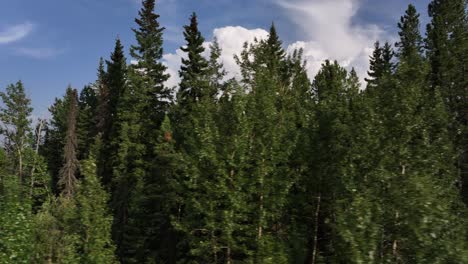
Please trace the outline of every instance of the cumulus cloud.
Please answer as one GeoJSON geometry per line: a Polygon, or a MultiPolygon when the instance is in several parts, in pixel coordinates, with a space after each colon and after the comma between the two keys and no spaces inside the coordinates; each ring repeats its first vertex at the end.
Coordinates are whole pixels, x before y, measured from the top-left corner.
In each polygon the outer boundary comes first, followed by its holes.
{"type": "Polygon", "coordinates": [[[7,27],[0,30],[0,44],[6,44],[14,42],[19,40],[25,37],[33,31],[34,25],[31,23],[28,22],[24,23],[7,27]]]}
{"type": "Polygon", "coordinates": [[[307,38],[292,44],[287,49],[291,51],[295,48],[302,48],[304,51],[304,55],[308,62],[308,72],[311,77],[315,76],[322,62],[327,59],[336,60],[343,66],[349,68],[354,67],[361,78],[365,78],[369,59],[373,49],[373,43],[378,39],[383,38],[385,34],[384,30],[376,25],[370,24],[354,24],[352,20],[357,13],[361,3],[360,0],[280,0],[276,3],[285,10],[289,17],[301,30],[307,38]]]}
{"type": "MultiPolygon", "coordinates": [[[[277,4],[285,11],[288,16],[299,28],[304,38],[289,45],[286,49],[290,54],[296,49],[303,49],[303,55],[307,62],[307,70],[310,78],[314,78],[325,59],[336,60],[343,66],[349,69],[354,67],[362,81],[367,75],[369,57],[372,53],[374,42],[379,39],[388,39],[387,33],[377,25],[371,24],[353,24],[353,19],[356,15],[362,0],[277,0],[277,4]]],[[[222,50],[221,59],[228,73],[227,78],[239,77],[240,71],[234,59],[234,55],[240,54],[246,41],[251,43],[255,38],[263,39],[268,37],[268,32],[263,29],[249,29],[238,26],[228,26],[214,29],[213,36],[217,38],[222,50]]],[[[178,73],[184,53],[179,49],[174,53],[164,54],[164,61],[171,76],[167,84],[174,87],[179,81],[178,73]]],[[[211,42],[207,42],[203,44],[207,49],[211,42]]],[[[204,55],[208,56],[208,48],[204,55]]]]}
{"type": "MultiPolygon", "coordinates": [[[[263,29],[248,29],[238,26],[226,26],[228,27],[216,28],[213,32],[213,36],[217,39],[221,49],[222,49],[222,53],[220,59],[223,63],[228,74],[226,78],[239,77],[240,71],[234,59],[234,55],[239,55],[243,48],[243,44],[246,42],[253,42],[255,38],[259,39],[263,39],[268,36],[268,32],[263,29]]],[[[181,65],[181,60],[185,55],[181,49],[177,49],[175,53],[168,53],[163,56],[163,62],[168,68],[167,72],[171,75],[170,79],[165,83],[170,87],[176,86],[180,80],[178,72],[181,65]]],[[[204,55],[208,58],[209,52],[209,47],[212,42],[206,42],[202,45],[205,47],[205,51],[204,55]]]]}

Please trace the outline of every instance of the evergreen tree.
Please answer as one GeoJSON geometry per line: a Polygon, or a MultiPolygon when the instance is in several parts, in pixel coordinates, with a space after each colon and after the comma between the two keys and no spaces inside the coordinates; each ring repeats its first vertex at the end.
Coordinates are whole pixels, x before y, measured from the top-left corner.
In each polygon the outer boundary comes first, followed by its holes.
{"type": "Polygon", "coordinates": [[[79,241],[80,263],[117,263],[114,254],[115,248],[111,239],[111,235],[112,217],[109,211],[108,206],[109,196],[103,188],[96,174],[96,166],[93,154],[86,160],[81,165],[83,177],[78,184],[75,199],[77,214],[77,227],[75,231],[79,237],[79,241]]]}
{"type": "MultiPolygon", "coordinates": [[[[117,108],[121,97],[125,89],[127,77],[127,71],[126,60],[120,39],[117,38],[115,44],[114,50],[111,54],[111,61],[106,61],[107,67],[107,72],[104,79],[106,81],[102,85],[100,104],[102,109],[106,109],[108,115],[104,117],[103,121],[105,125],[102,129],[102,144],[98,159],[98,171],[105,187],[109,187],[112,180],[112,175],[113,161],[111,157],[115,156],[118,151],[115,143],[115,139],[119,130],[119,125],[116,121],[117,117],[117,108]]],[[[103,72],[100,68],[99,73],[99,78],[103,72]]]]}
{"type": "Polygon", "coordinates": [[[395,43],[397,48],[398,46],[398,51],[397,55],[400,59],[402,57],[409,58],[417,54],[421,54],[423,46],[422,39],[419,28],[420,26],[419,19],[420,15],[418,14],[414,5],[410,4],[405,12],[405,15],[401,17],[400,22],[398,23],[400,42],[395,43]]]}
{"type": "Polygon", "coordinates": [[[96,111],[98,103],[95,87],[88,85],[83,88],[83,89],[80,93],[78,104],[77,129],[78,149],[78,159],[81,160],[86,159],[89,153],[91,147],[95,140],[96,135],[97,137],[96,111]]]}
{"type": "Polygon", "coordinates": [[[101,56],[99,63],[96,83],[95,84],[97,88],[97,96],[96,117],[95,115],[96,123],[96,130],[99,136],[102,136],[102,134],[108,127],[107,123],[110,119],[109,98],[109,88],[107,82],[107,74],[105,70],[104,61],[101,56]]]}
{"type": "Polygon", "coordinates": [[[331,245],[337,241],[339,233],[334,228],[338,219],[334,219],[334,210],[338,203],[344,199],[346,194],[346,182],[352,181],[352,176],[347,170],[348,163],[351,158],[350,154],[353,149],[353,142],[351,134],[352,117],[348,105],[349,100],[346,93],[347,71],[335,62],[326,61],[315,78],[312,87],[316,103],[314,107],[317,125],[312,127],[313,132],[311,142],[312,146],[311,150],[310,171],[311,175],[308,184],[308,191],[313,200],[308,202],[314,205],[314,210],[310,211],[312,221],[310,225],[314,227],[310,236],[309,247],[307,257],[309,263],[316,263],[325,260],[337,261],[338,254],[338,247],[331,245]]]}
{"type": "Polygon", "coordinates": [[[181,105],[189,104],[191,102],[195,102],[200,99],[204,92],[203,89],[206,85],[204,84],[206,75],[208,68],[208,63],[202,54],[206,50],[203,46],[204,40],[205,40],[198,28],[197,14],[193,13],[190,18],[190,24],[185,26],[183,34],[186,42],[185,46],[181,47],[181,50],[187,54],[187,58],[182,58],[182,65],[179,73],[181,80],[177,97],[178,104],[181,105]]]}
{"type": "Polygon", "coordinates": [[[148,97],[146,102],[147,106],[145,110],[149,114],[149,118],[154,124],[153,129],[158,129],[167,111],[172,98],[171,90],[166,87],[164,83],[168,80],[169,76],[166,72],[167,68],[161,61],[163,54],[163,32],[165,28],[160,26],[158,19],[159,15],[154,12],[155,4],[155,0],[145,0],[142,4],[143,6],[139,12],[139,18],[135,19],[139,29],[133,29],[138,44],[130,47],[130,55],[137,61],[137,64],[132,66],[136,73],[142,77],[145,81],[145,87],[140,87],[140,89],[145,89],[148,97]]]}
{"type": "Polygon", "coordinates": [[[391,46],[387,41],[382,48],[378,40],[375,44],[374,52],[370,59],[370,69],[368,72],[370,79],[366,78],[367,86],[367,91],[372,92],[375,87],[379,86],[379,82],[381,82],[384,77],[388,77],[392,72],[394,66],[392,62],[393,56],[393,51],[391,46]]]}
{"type": "Polygon", "coordinates": [[[181,192],[182,176],[186,170],[185,163],[180,154],[176,151],[172,128],[168,117],[166,116],[160,128],[156,131],[158,135],[153,157],[149,171],[145,176],[144,181],[144,186],[142,198],[137,202],[140,209],[140,213],[136,216],[140,221],[143,227],[144,240],[143,249],[144,253],[140,261],[174,263],[187,253],[179,251],[183,248],[178,248],[180,240],[181,235],[174,227],[173,222],[179,221],[181,214],[181,209],[183,202],[182,198],[184,194],[181,192]]]}
{"type": "Polygon", "coordinates": [[[426,48],[431,68],[430,77],[432,90],[439,90],[445,103],[450,115],[449,129],[458,158],[457,165],[459,172],[459,176],[462,183],[462,191],[465,203],[468,203],[468,143],[467,134],[468,120],[467,107],[468,101],[466,88],[468,82],[466,76],[468,76],[467,68],[468,58],[468,40],[467,2],[463,0],[450,0],[446,1],[434,0],[429,4],[428,11],[431,21],[427,26],[426,48]]]}
{"type": "Polygon", "coordinates": [[[45,128],[44,144],[40,146],[39,152],[46,160],[49,173],[51,177],[51,189],[54,194],[58,195],[60,191],[58,187],[58,182],[60,178],[60,170],[63,165],[63,154],[67,125],[67,118],[69,106],[69,99],[66,95],[64,98],[56,98],[52,106],[48,107],[51,117],[45,128]]]}
{"type": "Polygon", "coordinates": [[[61,192],[65,198],[70,198],[75,191],[76,183],[77,179],[76,178],[78,171],[79,167],[79,163],[77,157],[77,143],[76,126],[78,111],[77,95],[77,91],[69,87],[66,93],[66,97],[68,97],[69,105],[68,113],[67,118],[67,130],[65,140],[65,144],[63,152],[63,160],[64,162],[61,170],[60,171],[60,179],[58,182],[61,188],[61,192]]]}
{"type": "Polygon", "coordinates": [[[225,72],[224,66],[221,60],[221,53],[222,51],[219,45],[218,41],[215,37],[210,47],[210,54],[208,62],[208,73],[210,91],[206,93],[210,96],[214,97],[218,95],[222,92],[223,88],[223,80],[226,75],[226,70],[225,72]]]}
{"type": "Polygon", "coordinates": [[[289,85],[285,84],[280,67],[268,68],[266,61],[271,60],[271,65],[281,65],[285,63],[283,56],[269,57],[273,54],[283,54],[281,44],[275,33],[274,26],[268,39],[250,47],[239,60],[243,75],[243,79],[248,81],[244,83],[246,90],[251,91],[248,96],[246,108],[247,115],[248,133],[250,140],[248,147],[249,151],[245,162],[247,166],[245,173],[250,176],[243,187],[245,191],[246,213],[250,214],[248,227],[249,231],[249,236],[245,238],[250,252],[247,258],[251,261],[266,263],[275,262],[287,262],[287,247],[281,236],[285,229],[283,209],[287,203],[288,193],[295,180],[295,176],[288,166],[288,161],[294,150],[298,134],[295,125],[294,113],[288,109],[290,95],[289,85]]]}

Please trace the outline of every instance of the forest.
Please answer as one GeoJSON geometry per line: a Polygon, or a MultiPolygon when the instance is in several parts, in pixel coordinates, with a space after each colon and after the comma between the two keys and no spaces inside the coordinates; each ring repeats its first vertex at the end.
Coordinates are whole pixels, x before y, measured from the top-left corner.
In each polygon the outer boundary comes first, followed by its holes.
{"type": "Polygon", "coordinates": [[[215,39],[206,53],[196,14],[192,13],[182,31],[186,43],[180,49],[185,53],[179,73],[181,80],[177,87],[167,87],[167,67],[162,63],[164,31],[154,0],[144,0],[133,25],[134,44],[129,47],[130,58],[125,57],[126,51],[118,37],[109,57],[97,61],[97,79],[79,91],[70,87],[49,107],[50,119],[35,119],[27,90],[20,81],[2,88],[0,111],[0,263],[193,263],[234,264],[329,263],[382,264],[386,263],[431,264],[468,263],[468,9],[466,0],[432,0],[428,7],[430,21],[423,31],[418,11],[411,3],[398,22],[398,41],[394,43],[376,41],[366,79],[363,83],[354,69],[346,69],[333,60],[324,61],[317,75],[309,79],[302,49],[287,53],[273,23],[268,38],[245,43],[243,51],[234,57],[241,70],[241,77],[228,79],[220,58],[221,50],[215,39]]]}

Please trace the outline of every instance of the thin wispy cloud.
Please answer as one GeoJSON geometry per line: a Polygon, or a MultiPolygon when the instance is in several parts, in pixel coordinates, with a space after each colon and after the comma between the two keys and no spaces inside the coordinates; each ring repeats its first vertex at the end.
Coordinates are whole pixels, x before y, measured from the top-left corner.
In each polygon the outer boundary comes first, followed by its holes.
{"type": "Polygon", "coordinates": [[[29,22],[25,22],[25,23],[15,25],[2,28],[0,26],[0,44],[6,44],[18,41],[22,39],[28,35],[32,32],[34,28],[34,24],[33,24],[29,22]]]}
{"type": "Polygon", "coordinates": [[[21,55],[36,59],[45,59],[55,57],[65,52],[65,50],[64,49],[50,48],[33,48],[19,47],[21,48],[16,48],[15,50],[18,55],[21,55]]]}

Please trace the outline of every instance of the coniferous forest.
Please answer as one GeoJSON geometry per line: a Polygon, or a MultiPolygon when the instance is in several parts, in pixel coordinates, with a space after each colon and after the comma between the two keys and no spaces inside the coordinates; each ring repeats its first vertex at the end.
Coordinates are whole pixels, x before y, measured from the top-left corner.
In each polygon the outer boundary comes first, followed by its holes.
{"type": "Polygon", "coordinates": [[[191,14],[183,31],[184,43],[179,87],[167,87],[167,67],[162,63],[164,32],[154,0],[144,0],[132,27],[135,37],[133,45],[125,48],[117,37],[111,54],[97,61],[97,79],[80,91],[70,87],[49,107],[50,119],[33,120],[31,102],[21,81],[7,86],[1,93],[0,124],[3,143],[0,153],[0,263],[273,263],[363,263],[453,264],[468,263],[468,28],[467,4],[466,0],[433,0],[428,6],[429,24],[423,30],[417,9],[410,4],[398,23],[398,43],[376,41],[365,83],[361,82],[355,70],[347,70],[334,61],[324,61],[317,75],[309,79],[302,50],[287,53],[272,23],[268,38],[248,43],[235,59],[241,70],[241,78],[228,79],[220,59],[221,49],[215,40],[206,52],[196,13],[191,14]]]}

